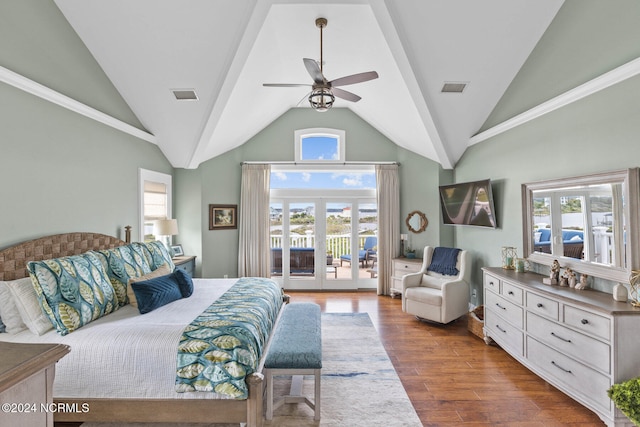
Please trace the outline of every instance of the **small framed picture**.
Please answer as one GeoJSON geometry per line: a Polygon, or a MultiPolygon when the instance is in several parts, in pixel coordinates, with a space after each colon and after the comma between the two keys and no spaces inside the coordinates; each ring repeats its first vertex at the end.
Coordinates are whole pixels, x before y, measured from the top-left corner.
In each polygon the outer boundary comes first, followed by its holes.
{"type": "Polygon", "coordinates": [[[209,204],[209,230],[233,229],[237,229],[237,205],[229,205],[209,204]]]}
{"type": "Polygon", "coordinates": [[[184,256],[184,252],[182,246],[179,244],[175,244],[177,245],[171,245],[171,255],[173,259],[173,257],[184,256]]]}

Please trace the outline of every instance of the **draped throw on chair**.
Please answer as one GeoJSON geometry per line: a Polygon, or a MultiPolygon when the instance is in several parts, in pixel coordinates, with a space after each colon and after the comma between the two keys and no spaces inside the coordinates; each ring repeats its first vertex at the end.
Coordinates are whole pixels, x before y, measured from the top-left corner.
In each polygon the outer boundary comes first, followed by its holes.
{"type": "Polygon", "coordinates": [[[239,239],[238,272],[239,277],[270,277],[270,245],[269,236],[270,232],[269,215],[270,185],[270,164],[242,164],[241,202],[239,208],[239,239]]]}
{"type": "Polygon", "coordinates": [[[399,242],[400,238],[399,227],[400,221],[398,164],[385,165],[376,165],[377,196],[378,216],[378,251],[377,255],[378,261],[378,278],[377,295],[389,295],[391,286],[392,259],[400,255],[400,246],[399,242]]]}

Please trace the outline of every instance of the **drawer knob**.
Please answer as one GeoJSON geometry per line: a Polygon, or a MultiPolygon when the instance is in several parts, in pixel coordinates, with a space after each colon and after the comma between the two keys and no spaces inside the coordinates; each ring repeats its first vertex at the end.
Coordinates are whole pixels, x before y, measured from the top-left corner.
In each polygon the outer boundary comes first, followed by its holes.
{"type": "Polygon", "coordinates": [[[585,325],[589,323],[590,322],[586,319],[582,319],[581,322],[584,326],[585,325]]]}
{"type": "Polygon", "coordinates": [[[514,295],[513,291],[509,291],[508,294],[510,295],[514,295]]]}
{"type": "Polygon", "coordinates": [[[565,342],[570,343],[571,343],[571,340],[569,339],[564,338],[557,335],[553,332],[551,332],[551,335],[565,342]]]}
{"type": "Polygon", "coordinates": [[[504,310],[506,310],[506,308],[502,306],[498,303],[495,303],[496,306],[504,310]]]}
{"type": "Polygon", "coordinates": [[[543,306],[543,304],[541,303],[537,303],[537,307],[540,308],[544,307],[543,306]]]}
{"type": "Polygon", "coordinates": [[[567,373],[572,373],[571,370],[568,370],[564,368],[559,365],[554,361],[551,361],[552,364],[559,369],[567,373]]]}
{"type": "Polygon", "coordinates": [[[491,282],[490,280],[489,285],[494,286],[494,282],[492,280],[491,282]]]}

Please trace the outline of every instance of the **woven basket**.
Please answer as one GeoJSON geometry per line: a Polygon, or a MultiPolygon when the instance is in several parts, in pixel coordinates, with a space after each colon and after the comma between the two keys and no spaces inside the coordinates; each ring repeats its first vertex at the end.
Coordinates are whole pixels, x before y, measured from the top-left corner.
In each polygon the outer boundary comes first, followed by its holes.
{"type": "Polygon", "coordinates": [[[480,305],[470,312],[468,316],[468,330],[473,334],[482,339],[484,339],[484,334],[483,330],[484,322],[484,306],[480,305]]]}

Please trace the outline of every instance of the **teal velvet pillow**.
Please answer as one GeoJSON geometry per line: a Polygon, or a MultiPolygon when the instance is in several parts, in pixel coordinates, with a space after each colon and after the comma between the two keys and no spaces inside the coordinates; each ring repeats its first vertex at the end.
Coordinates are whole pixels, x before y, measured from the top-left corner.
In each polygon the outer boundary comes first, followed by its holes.
{"type": "Polygon", "coordinates": [[[101,262],[92,251],[84,254],[41,261],[29,262],[27,266],[33,285],[43,310],[49,318],[59,334],[66,335],[96,319],[112,312],[119,308],[118,300],[101,262]]]}
{"type": "Polygon", "coordinates": [[[173,274],[177,281],[181,294],[183,298],[187,298],[191,296],[193,292],[193,282],[191,276],[185,271],[181,269],[176,269],[173,274]]]}
{"type": "Polygon", "coordinates": [[[150,279],[145,281],[133,282],[130,285],[135,295],[139,312],[143,315],[169,303],[191,295],[192,291],[188,292],[188,285],[185,286],[185,272],[182,270],[178,270],[171,274],[150,279]]]}

